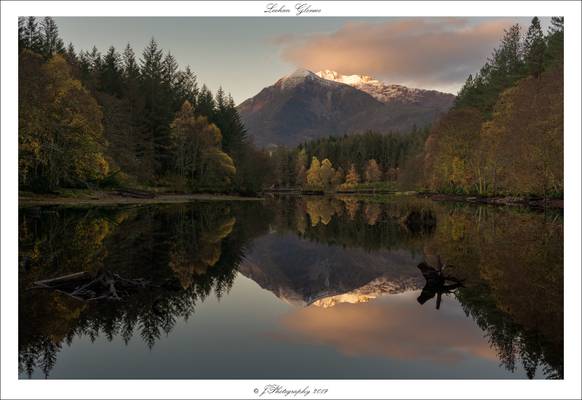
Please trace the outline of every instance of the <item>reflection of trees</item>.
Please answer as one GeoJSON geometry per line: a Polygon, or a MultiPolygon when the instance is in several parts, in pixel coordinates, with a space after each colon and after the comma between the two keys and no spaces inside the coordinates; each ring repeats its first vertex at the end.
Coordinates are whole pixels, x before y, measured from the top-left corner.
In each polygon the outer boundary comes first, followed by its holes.
{"type": "Polygon", "coordinates": [[[36,368],[47,376],[54,365],[63,343],[71,343],[76,336],[87,336],[93,341],[100,336],[110,341],[120,336],[127,343],[137,334],[151,348],[163,333],[169,333],[180,318],[189,318],[194,312],[196,304],[203,302],[212,292],[219,296],[231,289],[246,244],[266,228],[268,221],[255,204],[228,206],[222,203],[201,203],[187,206],[150,207],[92,210],[56,209],[47,213],[28,209],[21,210],[20,249],[21,258],[19,316],[19,369],[30,376],[36,368]],[[59,292],[29,288],[34,281],[55,277],[83,270],[97,274],[107,270],[128,278],[142,278],[152,283],[143,289],[133,291],[118,301],[81,302],[59,292]],[[233,214],[243,216],[236,219],[233,214]]]}
{"type": "Polygon", "coordinates": [[[451,209],[442,209],[438,216],[439,223],[435,234],[425,247],[425,254],[440,254],[447,263],[456,266],[453,275],[464,279],[466,288],[458,290],[457,297],[465,310],[487,334],[492,346],[496,348],[501,362],[510,370],[514,370],[519,359],[531,379],[541,367],[544,376],[561,379],[563,372],[563,230],[562,216],[486,207],[455,207],[451,209]]]}
{"type": "Polygon", "coordinates": [[[19,365],[22,373],[31,374],[36,368],[48,375],[63,343],[70,343],[76,336],[120,338],[128,342],[137,334],[151,347],[162,334],[170,332],[179,319],[192,317],[196,306],[212,294],[220,296],[229,291],[246,246],[270,227],[282,232],[292,232],[312,242],[361,248],[370,251],[384,249],[406,249],[412,252],[423,252],[428,261],[438,254],[451,268],[447,273],[463,281],[464,287],[457,290],[455,295],[464,309],[486,334],[504,366],[512,371],[521,363],[530,378],[540,374],[552,378],[563,377],[563,219],[561,215],[540,214],[512,209],[441,204],[415,198],[361,200],[353,197],[321,198],[286,197],[263,203],[198,203],[191,205],[81,209],[20,210],[19,365]],[[83,270],[94,274],[109,271],[130,279],[144,278],[159,285],[136,291],[122,302],[83,303],[56,292],[26,290],[33,282],[83,270]]]}
{"type": "Polygon", "coordinates": [[[370,250],[403,248],[420,250],[423,237],[432,235],[436,221],[432,204],[428,201],[419,199],[411,199],[387,202],[375,201],[368,201],[348,196],[341,197],[322,197],[282,198],[269,204],[277,210],[277,215],[282,214],[287,215],[291,209],[294,214],[291,218],[277,217],[275,222],[279,231],[291,231],[307,239],[321,243],[336,244],[370,250]]]}
{"type": "Polygon", "coordinates": [[[391,198],[386,201],[345,196],[334,198],[300,198],[279,200],[272,205],[278,209],[294,209],[295,218],[278,219],[278,230],[294,232],[306,239],[316,242],[362,248],[369,250],[405,248],[414,251],[423,251],[428,260],[439,254],[447,264],[456,266],[447,272],[464,282],[464,288],[459,288],[455,294],[465,310],[487,334],[501,361],[510,370],[514,370],[519,361],[531,378],[541,371],[545,377],[562,378],[563,371],[563,216],[550,213],[536,213],[528,210],[435,203],[421,199],[406,199],[391,198]]]}

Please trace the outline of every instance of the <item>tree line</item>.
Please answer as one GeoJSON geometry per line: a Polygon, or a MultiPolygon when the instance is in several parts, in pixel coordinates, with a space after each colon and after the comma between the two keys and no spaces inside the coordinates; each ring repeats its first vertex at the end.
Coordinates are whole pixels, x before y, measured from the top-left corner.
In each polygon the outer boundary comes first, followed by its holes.
{"type": "Polygon", "coordinates": [[[411,156],[417,154],[421,151],[428,133],[428,128],[419,129],[415,127],[410,133],[382,133],[370,131],[362,134],[347,134],[343,136],[332,136],[306,142],[293,149],[279,147],[271,152],[272,171],[271,182],[275,187],[300,187],[304,189],[325,190],[346,190],[369,186],[386,186],[386,184],[397,182],[400,178],[402,170],[411,156]]]}
{"type": "Polygon", "coordinates": [[[429,189],[435,191],[497,196],[504,195],[559,197],[563,195],[563,17],[553,17],[548,31],[544,34],[539,19],[535,16],[524,36],[518,23],[506,30],[500,45],[477,74],[469,76],[459,93],[454,106],[432,129],[426,142],[424,152],[420,157],[425,165],[419,180],[429,189]]]}
{"type": "Polygon", "coordinates": [[[129,43],[121,53],[111,45],[104,55],[95,47],[77,52],[71,43],[65,48],[53,18],[20,17],[19,22],[19,159],[20,188],[36,191],[50,191],[60,187],[84,187],[94,185],[124,185],[160,186],[189,191],[222,191],[255,192],[261,189],[266,154],[255,149],[249,139],[230,95],[221,88],[214,95],[205,85],[199,86],[195,75],[190,68],[180,69],[174,56],[169,52],[164,52],[153,37],[138,58],[129,43]]]}

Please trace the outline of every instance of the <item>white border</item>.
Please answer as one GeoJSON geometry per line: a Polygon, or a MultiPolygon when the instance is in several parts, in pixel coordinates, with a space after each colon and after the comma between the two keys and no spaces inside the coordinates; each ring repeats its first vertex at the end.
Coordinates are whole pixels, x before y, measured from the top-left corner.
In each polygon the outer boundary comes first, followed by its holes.
{"type": "MultiPolygon", "coordinates": [[[[432,380],[428,381],[400,380],[324,380],[312,381],[290,380],[145,380],[133,381],[111,380],[96,381],[76,380],[66,381],[18,380],[17,367],[18,314],[17,309],[18,242],[17,235],[18,186],[17,181],[17,15],[87,16],[265,16],[263,10],[268,1],[252,2],[37,2],[1,2],[2,59],[1,94],[1,187],[2,191],[1,216],[2,225],[1,282],[2,311],[1,316],[1,394],[3,398],[112,398],[257,398],[252,389],[272,383],[280,383],[289,387],[318,386],[330,389],[326,395],[308,398],[511,398],[581,398],[580,334],[581,294],[580,220],[581,144],[580,55],[581,41],[580,20],[581,8],[579,2],[323,2],[310,2],[314,8],[322,9],[320,16],[542,16],[565,15],[565,188],[565,342],[564,361],[565,379],[561,381],[432,380]]],[[[296,2],[278,1],[292,10],[296,2]]]]}

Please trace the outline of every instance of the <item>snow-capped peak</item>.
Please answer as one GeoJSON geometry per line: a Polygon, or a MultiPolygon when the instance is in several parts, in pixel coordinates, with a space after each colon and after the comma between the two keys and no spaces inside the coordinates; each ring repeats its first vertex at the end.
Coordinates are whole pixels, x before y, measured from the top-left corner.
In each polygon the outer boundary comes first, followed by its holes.
{"type": "Polygon", "coordinates": [[[281,88],[285,89],[293,87],[303,82],[308,81],[317,81],[323,84],[328,85],[334,85],[338,84],[330,80],[322,79],[321,77],[309,70],[304,68],[298,68],[292,73],[281,78],[277,83],[281,88]]]}
{"type": "Polygon", "coordinates": [[[344,75],[332,70],[325,69],[316,73],[317,76],[326,80],[346,84],[365,92],[381,102],[386,103],[392,102],[407,103],[416,103],[429,102],[433,101],[439,103],[445,98],[445,102],[450,102],[454,99],[454,95],[428,90],[410,88],[401,85],[391,84],[378,80],[367,75],[344,75]]]}
{"type": "Polygon", "coordinates": [[[285,76],[284,80],[285,79],[306,78],[307,77],[315,76],[316,74],[304,68],[298,68],[292,73],[286,76],[285,76]]]}
{"type": "Polygon", "coordinates": [[[380,83],[379,81],[369,76],[365,75],[344,75],[340,74],[336,71],[326,69],[320,71],[315,74],[324,79],[342,83],[354,86],[360,84],[369,83],[371,84],[376,83],[380,83]]]}

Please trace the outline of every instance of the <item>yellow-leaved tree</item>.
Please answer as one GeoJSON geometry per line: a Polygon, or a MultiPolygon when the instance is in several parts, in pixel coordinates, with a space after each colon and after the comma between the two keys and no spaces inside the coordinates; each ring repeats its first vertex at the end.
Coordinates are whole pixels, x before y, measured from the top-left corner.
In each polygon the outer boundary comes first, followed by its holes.
{"type": "Polygon", "coordinates": [[[25,50],[20,54],[19,73],[27,79],[19,79],[19,172],[22,186],[37,190],[51,190],[60,186],[84,186],[93,181],[97,181],[106,176],[109,170],[109,163],[105,158],[103,151],[106,144],[103,136],[102,113],[97,101],[81,83],[72,76],[70,66],[62,56],[57,54],[44,63],[39,55],[25,50]]]}
{"type": "Polygon", "coordinates": [[[205,187],[223,188],[230,184],[232,177],[236,174],[236,170],[233,159],[221,149],[222,135],[219,128],[208,121],[206,117],[194,115],[194,110],[190,102],[185,101],[176,116],[171,126],[172,132],[172,143],[174,150],[174,157],[175,169],[178,175],[186,180],[192,188],[205,187]]]}

